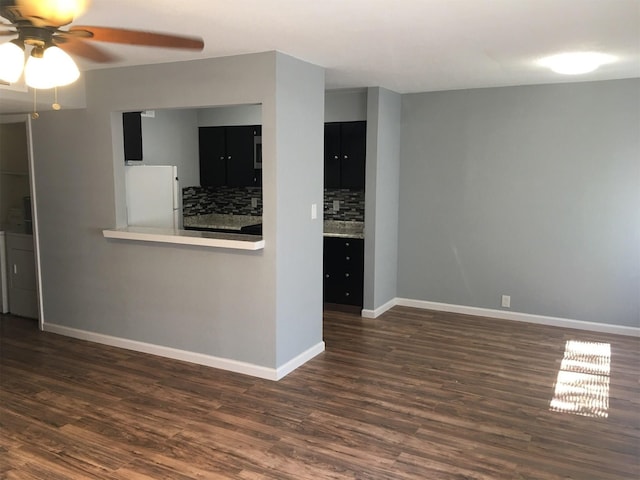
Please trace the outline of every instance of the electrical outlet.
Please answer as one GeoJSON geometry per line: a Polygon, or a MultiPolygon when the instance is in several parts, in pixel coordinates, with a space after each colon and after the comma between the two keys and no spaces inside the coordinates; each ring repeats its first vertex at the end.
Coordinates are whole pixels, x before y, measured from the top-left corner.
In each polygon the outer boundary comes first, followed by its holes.
{"type": "Polygon", "coordinates": [[[317,203],[316,205],[315,203],[311,205],[311,219],[317,219],[317,203]]]}
{"type": "Polygon", "coordinates": [[[502,295],[502,299],[501,306],[506,308],[510,308],[511,297],[508,295],[502,295]]]}
{"type": "Polygon", "coordinates": [[[338,212],[340,209],[340,201],[338,200],[334,200],[333,203],[333,210],[334,212],[338,212]]]}
{"type": "Polygon", "coordinates": [[[252,198],[251,201],[251,207],[253,208],[257,208],[258,200],[257,198],[252,198]]]}

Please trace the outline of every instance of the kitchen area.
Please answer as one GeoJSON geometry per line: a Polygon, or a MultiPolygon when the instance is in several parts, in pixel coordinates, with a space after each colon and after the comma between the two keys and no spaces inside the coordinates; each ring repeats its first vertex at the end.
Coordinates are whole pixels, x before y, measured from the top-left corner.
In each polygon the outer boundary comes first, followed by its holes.
{"type": "MultiPolygon", "coordinates": [[[[176,166],[178,185],[174,200],[175,214],[172,219],[167,215],[163,226],[210,235],[252,236],[260,239],[262,235],[262,166],[261,105],[242,105],[185,111],[167,110],[139,112],[136,122],[123,121],[127,170],[139,169],[145,166],[176,166]]],[[[364,265],[364,199],[366,140],[366,122],[362,121],[328,122],[325,126],[324,204],[310,215],[323,216],[324,238],[324,306],[345,305],[362,308],[364,265]]]]}
{"type": "Polygon", "coordinates": [[[24,118],[5,117],[0,124],[0,302],[1,312],[29,318],[38,318],[38,300],[32,218],[32,205],[30,191],[29,161],[27,133],[27,124],[24,118]]]}

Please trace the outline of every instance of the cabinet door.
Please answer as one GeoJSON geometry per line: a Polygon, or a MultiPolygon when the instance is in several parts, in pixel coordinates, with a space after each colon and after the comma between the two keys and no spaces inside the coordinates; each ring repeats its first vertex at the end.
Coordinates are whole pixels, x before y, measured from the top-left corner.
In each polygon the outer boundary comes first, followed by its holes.
{"type": "Polygon", "coordinates": [[[139,161],[143,159],[143,152],[141,118],[141,112],[125,112],[122,114],[123,122],[123,133],[124,147],[125,161],[139,161]]]}
{"type": "Polygon", "coordinates": [[[357,122],[346,122],[341,124],[341,188],[358,189],[363,189],[365,184],[365,168],[366,146],[366,122],[361,121],[357,122]]]}
{"type": "Polygon", "coordinates": [[[340,140],[340,123],[326,123],[324,135],[324,188],[340,188],[341,184],[341,163],[340,140]]]}
{"type": "MultiPolygon", "coordinates": [[[[253,186],[260,187],[262,186],[262,143],[261,138],[258,144],[254,143],[254,179],[253,186]],[[256,160],[260,166],[256,168],[256,160]]],[[[261,137],[262,133],[262,125],[253,126],[253,131],[254,137],[261,137]]]]}
{"type": "Polygon", "coordinates": [[[254,126],[228,126],[226,130],[227,162],[227,186],[253,186],[255,174],[254,169],[254,126]]]}
{"type": "Polygon", "coordinates": [[[342,253],[341,243],[340,239],[326,237],[324,241],[323,266],[323,287],[324,285],[323,298],[324,302],[331,303],[341,303],[342,295],[343,278],[341,261],[342,253]]]}
{"type": "Polygon", "coordinates": [[[200,186],[219,186],[226,185],[227,170],[226,165],[227,161],[226,154],[225,127],[199,127],[199,151],[200,173],[200,186]]]}
{"type": "Polygon", "coordinates": [[[24,235],[19,236],[7,235],[7,252],[9,272],[8,271],[9,283],[9,311],[15,315],[31,318],[38,318],[38,306],[36,285],[35,262],[32,237],[24,235]]]}

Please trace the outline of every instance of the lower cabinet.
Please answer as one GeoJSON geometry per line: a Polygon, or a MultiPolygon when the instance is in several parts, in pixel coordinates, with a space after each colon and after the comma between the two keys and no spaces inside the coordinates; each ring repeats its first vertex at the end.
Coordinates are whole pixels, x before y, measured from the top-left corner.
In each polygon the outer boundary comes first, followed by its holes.
{"type": "Polygon", "coordinates": [[[8,291],[10,313],[15,315],[32,318],[38,318],[38,306],[36,280],[36,274],[33,241],[32,235],[12,233],[6,233],[6,240],[9,293],[8,291]]]}
{"type": "Polygon", "coordinates": [[[324,302],[358,306],[363,306],[364,243],[364,239],[325,237],[323,261],[324,267],[324,302]]]}

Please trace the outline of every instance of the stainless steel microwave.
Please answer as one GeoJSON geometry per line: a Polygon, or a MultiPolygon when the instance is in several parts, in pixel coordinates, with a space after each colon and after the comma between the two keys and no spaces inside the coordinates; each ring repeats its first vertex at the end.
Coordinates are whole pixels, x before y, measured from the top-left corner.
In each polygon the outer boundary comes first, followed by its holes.
{"type": "Polygon", "coordinates": [[[262,141],[261,136],[254,136],[254,169],[262,169],[262,141]]]}

